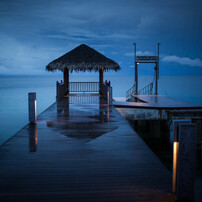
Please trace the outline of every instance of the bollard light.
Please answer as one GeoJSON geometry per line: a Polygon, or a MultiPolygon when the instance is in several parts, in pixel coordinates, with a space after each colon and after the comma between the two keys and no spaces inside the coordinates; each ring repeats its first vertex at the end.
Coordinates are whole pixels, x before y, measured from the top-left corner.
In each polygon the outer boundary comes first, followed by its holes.
{"type": "Polygon", "coordinates": [[[177,180],[178,170],[177,172],[178,168],[179,154],[179,140],[178,127],[180,124],[189,123],[187,124],[191,123],[191,120],[189,119],[175,119],[175,121],[174,119],[172,123],[173,137],[173,167],[172,172],[173,170],[172,181],[172,191],[173,193],[177,193],[177,180]]]}
{"type": "Polygon", "coordinates": [[[177,179],[177,168],[178,158],[179,142],[174,142],[173,145],[173,177],[172,192],[175,193],[176,193],[177,179]]]}
{"type": "Polygon", "coordinates": [[[36,93],[34,92],[30,92],[28,95],[29,109],[29,121],[31,122],[35,122],[37,118],[36,103],[36,93]]]}

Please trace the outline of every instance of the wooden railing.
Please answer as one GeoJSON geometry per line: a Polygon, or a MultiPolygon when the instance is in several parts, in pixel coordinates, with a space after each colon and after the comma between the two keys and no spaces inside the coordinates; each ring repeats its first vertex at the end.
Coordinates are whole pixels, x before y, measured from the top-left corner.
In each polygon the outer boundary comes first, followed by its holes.
{"type": "MultiPolygon", "coordinates": [[[[110,82],[105,81],[105,82],[100,84],[99,82],[69,82],[69,86],[66,90],[65,87],[64,82],[59,83],[58,81],[56,86],[57,88],[57,96],[56,94],[57,99],[59,99],[70,93],[76,93],[78,94],[88,92],[96,93],[99,92],[104,98],[108,100],[109,104],[112,104],[112,87],[110,87],[110,82]]],[[[78,100],[78,97],[75,99],[78,100]]],[[[73,97],[72,99],[74,99],[73,97]]]]}
{"type": "Polygon", "coordinates": [[[69,82],[69,92],[99,92],[99,82],[69,82]]]}
{"type": "Polygon", "coordinates": [[[100,97],[98,96],[92,96],[88,94],[84,95],[85,94],[78,94],[75,96],[70,96],[69,98],[69,102],[72,103],[99,103],[99,101],[100,97]]]}
{"type": "Polygon", "coordinates": [[[139,91],[138,92],[139,95],[152,95],[153,93],[153,82],[152,82],[139,91]]]}

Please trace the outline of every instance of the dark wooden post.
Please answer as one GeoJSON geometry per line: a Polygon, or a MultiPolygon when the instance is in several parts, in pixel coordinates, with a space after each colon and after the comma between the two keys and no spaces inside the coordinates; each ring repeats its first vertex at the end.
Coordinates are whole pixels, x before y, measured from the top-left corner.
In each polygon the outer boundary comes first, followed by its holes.
{"type": "Polygon", "coordinates": [[[64,75],[63,73],[64,79],[65,93],[65,94],[69,94],[69,69],[65,68],[64,71],[64,75]]]}
{"type": "Polygon", "coordinates": [[[29,94],[28,92],[28,96],[29,110],[29,120],[32,124],[33,123],[35,122],[37,118],[36,105],[36,92],[30,92],[29,94]]]}
{"type": "Polygon", "coordinates": [[[103,82],[103,75],[104,69],[102,66],[102,69],[99,69],[99,92],[101,95],[101,85],[103,82]]]}

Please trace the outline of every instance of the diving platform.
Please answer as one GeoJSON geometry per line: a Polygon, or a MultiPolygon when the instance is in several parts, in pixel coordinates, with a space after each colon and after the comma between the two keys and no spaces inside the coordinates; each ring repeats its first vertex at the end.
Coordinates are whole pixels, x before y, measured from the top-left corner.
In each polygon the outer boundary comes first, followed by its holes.
{"type": "Polygon", "coordinates": [[[99,95],[86,95],[72,96],[70,95],[58,100],[42,113],[38,117],[37,122],[27,125],[0,147],[0,195],[1,201],[94,201],[175,201],[171,188],[172,184],[171,174],[127,122],[117,111],[113,106],[109,106],[103,98],[99,95]]]}

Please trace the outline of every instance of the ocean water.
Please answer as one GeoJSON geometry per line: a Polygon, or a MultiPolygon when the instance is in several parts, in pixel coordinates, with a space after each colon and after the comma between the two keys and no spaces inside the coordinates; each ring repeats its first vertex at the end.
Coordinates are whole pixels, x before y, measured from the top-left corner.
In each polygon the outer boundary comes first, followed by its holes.
{"type": "MultiPolygon", "coordinates": [[[[8,138],[12,136],[26,124],[28,123],[28,92],[37,92],[37,114],[41,113],[44,110],[54,102],[55,102],[56,90],[56,81],[60,81],[62,78],[62,74],[61,76],[43,77],[0,77],[0,145],[5,142],[8,138]]],[[[200,87],[202,86],[202,76],[161,76],[159,82],[159,94],[169,96],[183,101],[190,102],[195,104],[202,105],[202,95],[200,87]]],[[[111,76],[108,74],[104,76],[104,80],[110,80],[113,88],[113,97],[118,100],[124,100],[126,91],[132,86],[134,80],[134,76],[111,76]]],[[[70,81],[98,81],[98,75],[93,75],[91,76],[83,74],[84,75],[70,75],[70,81]]],[[[153,76],[139,76],[139,88],[142,88],[153,80],[153,76]]]]}

